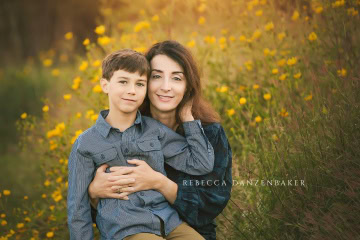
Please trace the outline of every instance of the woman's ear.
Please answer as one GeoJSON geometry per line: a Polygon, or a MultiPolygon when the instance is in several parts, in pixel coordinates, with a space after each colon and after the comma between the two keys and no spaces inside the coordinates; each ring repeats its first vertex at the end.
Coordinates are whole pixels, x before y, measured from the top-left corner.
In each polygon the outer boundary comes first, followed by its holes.
{"type": "Polygon", "coordinates": [[[100,81],[100,85],[102,89],[103,92],[107,94],[109,93],[109,83],[110,83],[107,79],[103,78],[101,78],[100,81]]]}

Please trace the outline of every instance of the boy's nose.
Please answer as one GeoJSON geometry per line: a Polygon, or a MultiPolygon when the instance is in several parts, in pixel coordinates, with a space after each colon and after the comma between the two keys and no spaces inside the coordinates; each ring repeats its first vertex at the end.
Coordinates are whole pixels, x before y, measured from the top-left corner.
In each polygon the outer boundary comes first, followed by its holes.
{"type": "Polygon", "coordinates": [[[135,85],[131,85],[130,83],[128,90],[128,94],[136,95],[134,94],[136,94],[135,89],[135,85]]]}

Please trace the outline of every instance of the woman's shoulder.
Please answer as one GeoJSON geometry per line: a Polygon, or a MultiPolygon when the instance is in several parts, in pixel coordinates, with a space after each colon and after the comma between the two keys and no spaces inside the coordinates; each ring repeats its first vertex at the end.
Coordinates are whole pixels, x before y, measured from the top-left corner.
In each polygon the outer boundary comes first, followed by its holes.
{"type": "Polygon", "coordinates": [[[213,142],[217,142],[220,139],[227,139],[227,137],[225,131],[223,127],[220,123],[216,122],[208,124],[203,124],[203,127],[205,135],[207,136],[209,140],[213,142]]]}

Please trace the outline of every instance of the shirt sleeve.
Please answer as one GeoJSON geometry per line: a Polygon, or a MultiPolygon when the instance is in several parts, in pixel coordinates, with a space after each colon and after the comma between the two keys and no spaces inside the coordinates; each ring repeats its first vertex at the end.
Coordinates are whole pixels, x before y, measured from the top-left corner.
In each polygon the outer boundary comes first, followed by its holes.
{"type": "Polygon", "coordinates": [[[202,128],[200,120],[193,120],[195,121],[184,122],[183,125],[185,134],[185,138],[164,125],[161,125],[159,139],[162,145],[162,149],[165,160],[166,163],[179,171],[194,175],[201,175],[206,174],[212,171],[214,164],[214,152],[212,147],[202,128]]]}
{"type": "Polygon", "coordinates": [[[68,223],[70,235],[70,240],[91,240],[94,238],[91,213],[90,201],[88,193],[88,187],[93,178],[94,170],[95,169],[94,164],[92,160],[84,156],[79,152],[78,148],[79,142],[79,138],[74,144],[69,158],[68,167],[68,194],[67,201],[68,219],[68,223]]]}
{"type": "MultiPolygon", "coordinates": [[[[175,181],[178,185],[177,197],[175,201],[172,205],[183,219],[192,226],[200,231],[205,226],[211,224],[213,220],[221,213],[227,204],[231,196],[232,180],[232,174],[231,170],[232,164],[232,152],[224,130],[220,125],[215,135],[211,136],[212,141],[211,142],[215,150],[215,165],[213,171],[209,174],[201,176],[193,176],[186,174],[180,174],[175,181]]],[[[171,178],[170,173],[167,177],[171,178]]]]}

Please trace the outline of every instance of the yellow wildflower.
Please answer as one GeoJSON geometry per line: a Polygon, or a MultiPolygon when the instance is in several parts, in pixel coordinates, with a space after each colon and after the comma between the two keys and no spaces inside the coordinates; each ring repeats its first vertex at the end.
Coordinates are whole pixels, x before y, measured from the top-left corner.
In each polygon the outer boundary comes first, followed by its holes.
{"type": "Polygon", "coordinates": [[[278,74],[279,72],[280,71],[276,68],[275,68],[273,69],[272,70],[272,74],[278,74]]]}
{"type": "Polygon", "coordinates": [[[227,111],[227,115],[230,117],[235,114],[235,110],[234,109],[230,109],[228,110],[227,111]]]}
{"type": "Polygon", "coordinates": [[[18,229],[20,229],[24,227],[24,223],[18,223],[17,226],[18,229]]]}
{"type": "Polygon", "coordinates": [[[31,219],[28,217],[26,217],[24,218],[25,222],[31,222],[31,219]]]}
{"type": "Polygon", "coordinates": [[[46,59],[43,61],[43,65],[46,67],[50,67],[53,63],[52,59],[46,59]]]}
{"type": "Polygon", "coordinates": [[[73,97],[72,96],[71,94],[66,94],[64,95],[63,96],[64,100],[69,100],[73,97]]]}
{"type": "Polygon", "coordinates": [[[141,31],[143,29],[149,29],[151,25],[150,24],[148,21],[141,21],[137,23],[134,27],[134,32],[137,33],[141,31]]]}
{"type": "Polygon", "coordinates": [[[306,100],[304,101],[308,101],[312,100],[312,94],[309,95],[304,98],[306,100]]]}
{"type": "Polygon", "coordinates": [[[228,91],[228,87],[226,86],[221,86],[221,87],[216,89],[217,92],[224,93],[228,91]]]}
{"type": "Polygon", "coordinates": [[[295,74],[292,76],[296,79],[298,79],[302,76],[301,72],[299,72],[295,74]]]}
{"type": "Polygon", "coordinates": [[[186,47],[193,48],[196,44],[195,40],[193,40],[189,41],[186,45],[188,46],[186,47]]]}
{"type": "Polygon", "coordinates": [[[5,196],[9,196],[11,193],[11,191],[9,190],[3,190],[3,195],[5,196]]]}
{"type": "Polygon", "coordinates": [[[342,6],[345,4],[345,0],[340,0],[336,1],[332,3],[332,7],[335,8],[342,6]]]}
{"type": "Polygon", "coordinates": [[[230,36],[229,37],[229,41],[234,42],[236,38],[232,35],[230,36]]]}
{"type": "Polygon", "coordinates": [[[66,40],[71,40],[73,37],[73,33],[71,32],[67,32],[64,36],[66,40]]]}
{"type": "Polygon", "coordinates": [[[94,110],[90,109],[92,110],[88,110],[86,113],[85,119],[86,118],[87,119],[91,117],[91,116],[95,114],[94,110]]]}
{"type": "Polygon", "coordinates": [[[54,232],[47,232],[46,237],[49,238],[53,238],[54,236],[54,232]]]}
{"type": "Polygon", "coordinates": [[[93,67],[99,67],[101,65],[101,61],[99,60],[95,60],[92,64],[93,67]]]}
{"type": "Polygon", "coordinates": [[[281,32],[280,34],[279,32],[277,36],[279,40],[282,40],[286,37],[286,33],[285,32],[281,32]]]}
{"type": "Polygon", "coordinates": [[[95,114],[90,117],[90,118],[92,121],[96,121],[98,117],[99,116],[95,114]]]}
{"type": "Polygon", "coordinates": [[[199,7],[197,8],[198,12],[202,13],[203,12],[206,10],[206,4],[205,3],[201,3],[199,7]]]}
{"type": "Polygon", "coordinates": [[[273,22],[270,22],[266,24],[264,28],[265,28],[266,31],[269,31],[274,29],[274,25],[273,22]]]}
{"type": "Polygon", "coordinates": [[[216,42],[216,37],[214,36],[206,36],[204,39],[205,42],[209,44],[212,44],[216,42]]]}
{"type": "Polygon", "coordinates": [[[289,74],[285,73],[281,75],[280,74],[279,80],[283,80],[282,81],[286,79],[288,75],[289,74]]]}
{"type": "Polygon", "coordinates": [[[246,104],[247,101],[246,98],[242,97],[239,99],[239,103],[242,105],[246,104]]]}
{"type": "Polygon", "coordinates": [[[245,35],[241,35],[239,38],[240,41],[242,42],[246,42],[247,40],[245,35]]]}
{"type": "Polygon", "coordinates": [[[48,112],[49,111],[49,107],[50,106],[47,105],[43,106],[42,111],[44,112],[48,112]]]}
{"type": "Polygon", "coordinates": [[[82,114],[79,112],[77,112],[75,116],[77,117],[75,118],[81,118],[82,114]]]}
{"type": "Polygon", "coordinates": [[[246,68],[248,71],[252,71],[253,69],[253,62],[250,60],[249,60],[244,63],[244,64],[246,68]]]}
{"type": "Polygon", "coordinates": [[[287,65],[292,66],[296,64],[297,62],[297,58],[295,57],[291,57],[293,58],[289,58],[287,61],[287,65]]]}
{"type": "Polygon", "coordinates": [[[86,70],[88,66],[88,62],[86,61],[82,61],[81,65],[79,67],[80,72],[81,71],[85,71],[86,70]]]}
{"type": "Polygon", "coordinates": [[[312,42],[317,40],[317,36],[315,32],[311,32],[313,33],[310,33],[308,37],[309,41],[311,41],[312,42]]]}
{"type": "Polygon", "coordinates": [[[204,25],[206,21],[206,20],[202,15],[198,20],[198,24],[200,25],[204,25]]]}
{"type": "Polygon", "coordinates": [[[52,183],[47,179],[44,183],[44,186],[47,187],[52,183]]]}
{"type": "Polygon", "coordinates": [[[2,220],[1,223],[2,226],[6,226],[7,225],[7,221],[6,220],[2,220]]]}
{"type": "Polygon", "coordinates": [[[270,53],[270,49],[268,48],[266,48],[263,50],[264,56],[268,56],[270,53]]]}
{"type": "Polygon", "coordinates": [[[253,87],[254,90],[259,89],[260,86],[258,84],[254,84],[253,87]]]}
{"type": "Polygon", "coordinates": [[[107,36],[102,36],[104,37],[99,37],[97,40],[99,45],[104,46],[110,43],[111,39],[107,36]]]}
{"type": "Polygon", "coordinates": [[[20,117],[22,119],[26,119],[27,117],[27,113],[22,113],[20,117]]]}
{"type": "Polygon", "coordinates": [[[5,215],[4,213],[0,215],[1,218],[5,218],[6,217],[6,213],[5,215]]]}
{"type": "Polygon", "coordinates": [[[77,90],[79,88],[81,81],[81,79],[78,75],[77,77],[73,79],[72,89],[77,90]]]}
{"type": "Polygon", "coordinates": [[[275,133],[274,135],[273,133],[272,138],[274,141],[278,141],[279,139],[277,135],[275,133]]]}
{"type": "Polygon", "coordinates": [[[71,140],[71,144],[74,144],[76,140],[83,131],[82,130],[78,130],[75,132],[75,136],[73,136],[71,140]]]}
{"type": "Polygon", "coordinates": [[[337,71],[338,76],[345,77],[347,74],[347,70],[343,68],[338,70],[337,71]]]}
{"type": "Polygon", "coordinates": [[[28,200],[28,196],[24,196],[24,200],[28,200]]]}
{"type": "Polygon", "coordinates": [[[262,33],[261,32],[258,28],[257,30],[255,30],[252,36],[252,40],[253,38],[255,40],[260,38],[262,33]]]}
{"type": "Polygon", "coordinates": [[[282,108],[279,114],[283,117],[287,117],[289,114],[286,110],[285,108],[282,108]]]}
{"type": "Polygon", "coordinates": [[[42,197],[44,199],[48,196],[46,194],[42,194],[41,198],[42,197]]]}
{"type": "Polygon", "coordinates": [[[57,69],[53,69],[51,73],[52,75],[52,76],[56,77],[60,75],[60,70],[56,68],[57,69]]]}
{"type": "Polygon", "coordinates": [[[90,40],[87,38],[83,41],[83,45],[86,46],[90,44],[90,40]]]}
{"type": "Polygon", "coordinates": [[[299,18],[300,15],[298,11],[296,10],[295,10],[291,18],[294,22],[295,21],[299,18]]]}
{"type": "Polygon", "coordinates": [[[264,94],[263,97],[266,101],[270,100],[271,98],[271,94],[267,93],[268,94],[264,94]]]}
{"type": "Polygon", "coordinates": [[[97,26],[94,31],[95,31],[95,33],[99,35],[103,35],[105,32],[105,26],[103,25],[99,25],[101,26],[97,26]]]}
{"type": "Polygon", "coordinates": [[[154,22],[160,21],[159,20],[159,16],[158,15],[154,15],[151,20],[154,22]]]}
{"type": "Polygon", "coordinates": [[[257,16],[262,16],[263,14],[263,10],[259,9],[261,10],[256,11],[255,14],[257,16]]]}
{"type": "Polygon", "coordinates": [[[260,123],[262,120],[261,116],[257,116],[256,118],[255,116],[255,122],[260,123]]]}
{"type": "Polygon", "coordinates": [[[269,54],[271,56],[275,56],[275,55],[277,51],[278,50],[274,49],[270,51],[269,54]]]}
{"type": "Polygon", "coordinates": [[[317,6],[319,7],[314,8],[315,13],[319,14],[323,12],[323,7],[321,6],[317,6]]]}
{"type": "Polygon", "coordinates": [[[354,10],[356,9],[352,7],[352,8],[347,9],[347,12],[349,16],[354,16],[358,15],[358,10],[354,10]]]}
{"type": "Polygon", "coordinates": [[[92,90],[93,92],[97,93],[101,93],[102,92],[102,88],[101,88],[100,84],[98,84],[94,86],[92,90]]]}
{"type": "Polygon", "coordinates": [[[285,65],[286,63],[286,59],[282,59],[278,61],[277,64],[277,65],[281,67],[285,65]]]}

